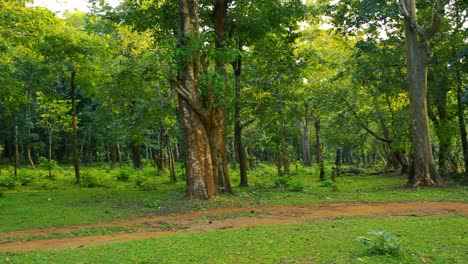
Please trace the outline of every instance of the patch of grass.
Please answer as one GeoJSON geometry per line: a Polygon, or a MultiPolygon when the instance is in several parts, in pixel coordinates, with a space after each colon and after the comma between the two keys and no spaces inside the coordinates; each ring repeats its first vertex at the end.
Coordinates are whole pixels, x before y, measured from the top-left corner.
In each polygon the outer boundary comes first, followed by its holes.
{"type": "Polygon", "coordinates": [[[41,235],[35,235],[19,237],[7,237],[0,239],[0,244],[8,243],[18,241],[26,241],[47,239],[58,238],[82,237],[89,236],[106,235],[111,234],[135,232],[142,228],[142,225],[133,225],[131,226],[127,226],[123,227],[119,226],[105,227],[97,227],[85,228],[70,232],[53,233],[41,235]]]}
{"type": "Polygon", "coordinates": [[[105,245],[79,249],[24,253],[0,254],[0,260],[6,263],[338,263],[440,263],[466,263],[466,235],[468,223],[466,217],[451,215],[439,215],[441,216],[374,218],[344,218],[339,220],[286,225],[261,226],[234,230],[224,230],[191,234],[186,234],[105,245]],[[367,255],[356,237],[369,231],[371,229],[385,229],[400,238],[405,247],[405,253],[399,256],[385,255],[367,255]]]}

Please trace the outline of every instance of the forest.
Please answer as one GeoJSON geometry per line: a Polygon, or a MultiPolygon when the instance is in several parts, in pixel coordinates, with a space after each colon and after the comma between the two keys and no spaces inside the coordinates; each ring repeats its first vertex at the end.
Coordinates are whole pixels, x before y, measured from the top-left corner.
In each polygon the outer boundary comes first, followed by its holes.
{"type": "Polygon", "coordinates": [[[344,0],[340,1],[314,0],[123,0],[115,7],[102,0],[88,0],[89,12],[73,11],[55,13],[28,0],[4,0],[0,2],[0,212],[0,262],[13,263],[451,263],[463,263],[463,247],[467,247],[468,117],[468,2],[459,0],[344,0]],[[446,255],[441,245],[427,246],[430,239],[451,248],[446,255]],[[248,249],[243,238],[251,236],[253,247],[248,249]],[[105,242],[89,242],[92,235],[105,242]],[[301,249],[288,251],[292,243],[301,249]],[[323,242],[332,235],[334,242],[323,242]],[[336,226],[346,230],[332,232],[336,226]],[[128,250],[133,254],[114,254],[128,250]],[[299,222],[298,213],[307,221],[299,222]],[[347,244],[333,244],[346,239],[347,244]],[[411,249],[404,252],[402,243],[411,249]],[[65,248],[69,251],[46,251],[65,248]],[[427,228],[437,222],[438,228],[427,228]]]}

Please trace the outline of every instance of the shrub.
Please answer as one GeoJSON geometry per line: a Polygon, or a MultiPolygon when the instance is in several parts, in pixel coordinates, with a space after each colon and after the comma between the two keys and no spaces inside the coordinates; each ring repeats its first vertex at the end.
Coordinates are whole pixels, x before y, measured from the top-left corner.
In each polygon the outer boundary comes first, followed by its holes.
{"type": "Polygon", "coordinates": [[[293,181],[295,182],[290,183],[290,185],[288,189],[289,191],[294,192],[302,192],[305,188],[304,184],[303,183],[298,181],[293,181]]]}
{"type": "Polygon", "coordinates": [[[39,163],[37,167],[38,169],[47,170],[49,169],[49,165],[52,170],[54,169],[58,169],[59,167],[58,163],[54,160],[50,160],[50,163],[47,158],[43,157],[40,157],[39,159],[39,163]]]}
{"type": "Polygon", "coordinates": [[[290,184],[290,182],[291,178],[285,177],[279,177],[281,178],[277,178],[274,182],[274,186],[278,188],[284,187],[285,188],[289,186],[290,184]]]}
{"type": "Polygon", "coordinates": [[[93,174],[87,173],[82,173],[81,177],[81,181],[80,185],[83,187],[90,188],[101,187],[105,187],[105,185],[102,179],[99,177],[93,174]]]}
{"type": "Polygon", "coordinates": [[[16,187],[17,183],[15,179],[11,177],[5,176],[7,177],[4,177],[0,178],[0,187],[4,187],[8,189],[14,189],[16,187]]]}
{"type": "Polygon", "coordinates": [[[303,191],[305,187],[303,183],[292,179],[293,178],[287,177],[279,177],[281,178],[277,178],[274,182],[274,187],[279,188],[285,189],[285,190],[293,192],[299,192],[303,191]]]}
{"type": "Polygon", "coordinates": [[[321,187],[334,187],[336,186],[336,182],[331,179],[326,179],[328,180],[323,181],[320,186],[321,187]]]}
{"type": "Polygon", "coordinates": [[[374,230],[368,233],[373,237],[359,237],[361,244],[367,246],[369,254],[376,255],[389,255],[398,256],[403,252],[403,248],[399,239],[394,236],[385,230],[379,231],[374,230]]]}
{"type": "Polygon", "coordinates": [[[126,170],[121,169],[117,177],[117,180],[122,181],[128,181],[130,177],[130,172],[126,170]]]}
{"type": "Polygon", "coordinates": [[[155,200],[150,198],[147,198],[143,200],[143,203],[145,207],[152,208],[160,208],[161,206],[161,202],[159,200],[155,200]]]}
{"type": "Polygon", "coordinates": [[[58,188],[58,185],[54,182],[52,180],[46,179],[41,179],[36,182],[36,185],[38,189],[47,190],[53,190],[58,188]]]}

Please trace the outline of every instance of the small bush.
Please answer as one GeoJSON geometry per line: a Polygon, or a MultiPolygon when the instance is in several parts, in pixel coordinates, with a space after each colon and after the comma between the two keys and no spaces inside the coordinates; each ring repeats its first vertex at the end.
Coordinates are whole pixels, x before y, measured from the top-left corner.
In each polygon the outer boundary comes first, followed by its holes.
{"type": "Polygon", "coordinates": [[[58,185],[54,182],[48,179],[40,179],[42,180],[38,180],[35,184],[36,185],[38,189],[47,190],[54,190],[58,188],[58,185]]]}
{"type": "Polygon", "coordinates": [[[145,191],[152,191],[157,190],[158,186],[157,182],[154,180],[148,179],[143,180],[139,181],[137,187],[142,190],[145,191]]]}
{"type": "Polygon", "coordinates": [[[303,191],[305,187],[303,183],[292,179],[293,178],[287,177],[279,177],[281,178],[277,178],[274,182],[274,187],[279,188],[281,188],[288,191],[295,192],[299,192],[303,191]]]}
{"type": "Polygon", "coordinates": [[[49,165],[52,170],[60,168],[57,162],[58,161],[52,160],[48,161],[48,159],[44,157],[40,157],[39,159],[39,163],[37,167],[38,169],[47,170],[49,169],[49,165]]]}
{"type": "Polygon", "coordinates": [[[161,202],[159,200],[155,200],[150,198],[147,198],[143,200],[143,203],[145,207],[150,208],[160,208],[161,206],[161,202]]]}
{"type": "Polygon", "coordinates": [[[390,255],[397,256],[402,254],[403,250],[400,240],[385,230],[381,231],[372,230],[374,231],[367,233],[373,236],[371,237],[359,237],[361,244],[362,244],[368,247],[368,253],[372,255],[390,255]]]}
{"type": "Polygon", "coordinates": [[[336,182],[331,179],[326,179],[328,180],[323,181],[320,186],[321,187],[336,187],[336,182]]]}
{"type": "Polygon", "coordinates": [[[8,177],[4,177],[0,178],[0,187],[4,187],[8,189],[14,189],[16,187],[17,183],[15,179],[7,176],[8,177]]]}
{"type": "Polygon", "coordinates": [[[282,188],[281,187],[285,188],[289,186],[290,184],[290,182],[291,178],[285,177],[279,177],[281,178],[277,178],[274,182],[274,186],[278,188],[282,188]]]}
{"type": "Polygon", "coordinates": [[[130,172],[126,170],[120,170],[118,177],[117,175],[117,180],[122,181],[128,181],[130,177],[130,172]]]}
{"type": "Polygon", "coordinates": [[[288,189],[289,191],[294,192],[302,192],[305,188],[304,184],[301,182],[295,181],[291,183],[290,184],[290,185],[288,189]]]}
{"type": "Polygon", "coordinates": [[[80,183],[82,187],[89,188],[101,187],[105,187],[105,185],[102,179],[99,177],[93,174],[87,173],[82,173],[81,183],[80,183]]]}

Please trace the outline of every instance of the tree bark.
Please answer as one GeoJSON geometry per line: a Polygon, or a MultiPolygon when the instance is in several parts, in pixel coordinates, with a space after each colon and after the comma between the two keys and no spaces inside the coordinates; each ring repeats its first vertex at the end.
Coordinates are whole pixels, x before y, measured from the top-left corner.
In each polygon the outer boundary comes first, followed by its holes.
{"type": "Polygon", "coordinates": [[[179,60],[179,65],[180,69],[177,76],[177,82],[174,86],[178,94],[178,98],[181,126],[184,132],[185,146],[185,157],[186,175],[189,197],[201,199],[207,199],[214,195],[218,195],[218,189],[214,180],[211,152],[208,135],[203,122],[203,112],[200,93],[196,84],[200,79],[200,59],[199,55],[191,43],[199,41],[199,33],[198,0],[179,0],[179,25],[178,48],[186,50],[191,50],[191,52],[179,60]]]}
{"type": "Polygon", "coordinates": [[[409,186],[417,187],[418,186],[440,186],[444,184],[443,180],[440,176],[436,169],[431,147],[426,96],[427,98],[427,56],[429,38],[418,36],[418,29],[414,22],[417,21],[415,0],[403,0],[402,8],[405,8],[404,19],[407,69],[407,78],[410,106],[411,123],[413,147],[413,163],[408,180],[409,186]]]}
{"type": "MultiPolygon", "coordinates": [[[[217,180],[217,186],[227,193],[232,193],[232,187],[231,187],[228,167],[228,163],[225,139],[226,124],[227,110],[226,106],[218,106],[217,92],[211,87],[209,96],[210,102],[210,122],[208,122],[208,131],[211,149],[213,169],[213,175],[215,175],[215,183],[217,180]]],[[[215,48],[221,53],[225,46],[226,30],[226,22],[227,16],[228,0],[215,0],[214,5],[214,11],[213,16],[214,20],[215,42],[215,48]]],[[[227,86],[227,77],[226,64],[221,56],[217,56],[215,59],[215,66],[216,74],[222,78],[224,86],[227,86]]]]}
{"type": "Polygon", "coordinates": [[[74,68],[71,73],[71,87],[70,92],[72,111],[72,134],[73,136],[72,151],[75,176],[75,184],[79,184],[81,180],[80,171],[80,164],[78,156],[78,137],[77,116],[75,95],[76,85],[76,76],[77,72],[76,68],[74,68]]]}

